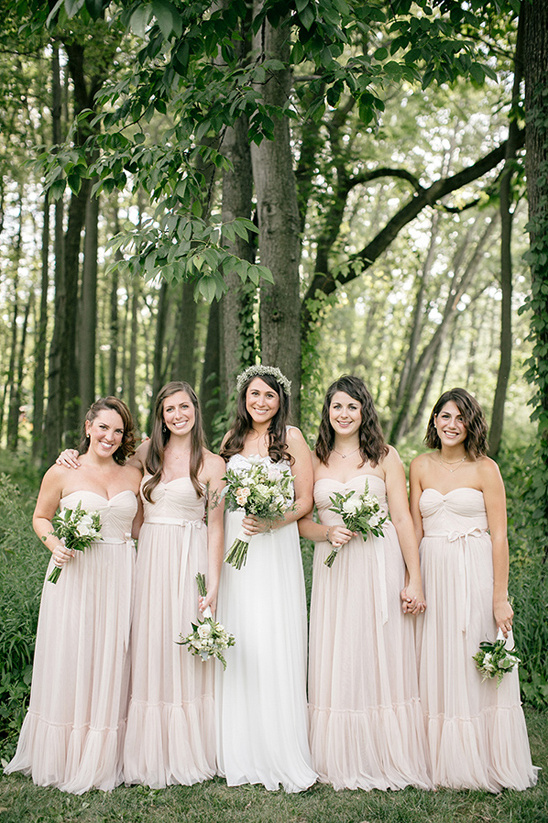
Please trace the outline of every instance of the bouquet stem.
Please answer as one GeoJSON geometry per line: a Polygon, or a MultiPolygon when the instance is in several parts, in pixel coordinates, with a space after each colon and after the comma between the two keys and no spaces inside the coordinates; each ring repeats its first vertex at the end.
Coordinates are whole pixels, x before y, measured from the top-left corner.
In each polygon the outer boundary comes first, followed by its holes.
{"type": "Polygon", "coordinates": [[[47,579],[48,581],[55,584],[57,583],[61,573],[61,567],[57,566],[56,565],[47,579]]]}
{"type": "Polygon", "coordinates": [[[333,549],[324,562],[325,565],[331,568],[338,553],[339,549],[337,548],[338,549],[333,549]]]}
{"type": "Polygon", "coordinates": [[[225,559],[225,561],[238,570],[242,568],[242,566],[246,564],[248,548],[251,536],[245,534],[241,531],[231,547],[225,559]]]}

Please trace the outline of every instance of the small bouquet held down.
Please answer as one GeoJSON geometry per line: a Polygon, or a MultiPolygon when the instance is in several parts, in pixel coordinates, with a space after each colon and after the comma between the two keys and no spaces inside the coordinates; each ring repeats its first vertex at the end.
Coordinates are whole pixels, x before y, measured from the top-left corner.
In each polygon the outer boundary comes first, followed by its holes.
{"type": "MultiPolygon", "coordinates": [[[[365,538],[371,533],[376,536],[383,536],[383,526],[388,517],[381,512],[378,498],[374,495],[369,493],[368,481],[366,481],[364,491],[360,494],[352,490],[346,494],[336,492],[334,496],[329,498],[332,504],[330,510],[340,515],[346,528],[359,533],[365,538]]],[[[326,566],[331,567],[341,547],[335,547],[324,562],[326,566]]]]}
{"type": "MultiPolygon", "coordinates": [[[[63,541],[67,549],[72,550],[84,551],[94,542],[101,539],[100,522],[100,515],[98,511],[88,512],[81,507],[80,500],[75,509],[65,508],[52,518],[53,534],[59,539],[63,541]]],[[[63,568],[56,566],[47,579],[56,584],[63,568]]]]}
{"type": "MultiPolygon", "coordinates": [[[[235,644],[235,637],[226,630],[223,625],[213,619],[212,613],[209,606],[203,611],[204,619],[196,624],[192,623],[192,632],[185,637],[181,634],[181,640],[175,641],[180,645],[187,645],[190,652],[201,657],[203,662],[214,656],[222,663],[225,670],[227,665],[223,653],[226,649],[235,644]]],[[[207,593],[205,582],[205,576],[201,573],[197,573],[196,578],[200,596],[205,597],[207,593]]]]}
{"type": "Polygon", "coordinates": [[[487,641],[482,641],[478,652],[473,657],[477,668],[482,675],[482,682],[487,679],[497,677],[497,689],[503,678],[504,674],[514,669],[521,661],[515,652],[513,645],[509,651],[507,648],[507,642],[501,630],[499,629],[495,642],[487,641]]]}
{"type": "MultiPolygon", "coordinates": [[[[226,484],[225,492],[227,505],[231,510],[244,509],[246,516],[253,515],[262,520],[273,521],[281,519],[292,506],[294,499],[293,478],[289,469],[283,465],[273,465],[266,458],[250,457],[248,466],[236,469],[228,469],[225,476],[226,484]]],[[[242,528],[224,560],[239,570],[246,563],[248,546],[251,536],[244,533],[242,528]]]]}

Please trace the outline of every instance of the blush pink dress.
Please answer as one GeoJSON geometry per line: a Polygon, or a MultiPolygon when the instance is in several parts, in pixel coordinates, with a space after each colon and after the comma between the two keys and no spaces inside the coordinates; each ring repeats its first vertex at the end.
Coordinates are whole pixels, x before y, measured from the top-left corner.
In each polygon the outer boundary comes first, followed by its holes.
{"type": "MultiPolygon", "coordinates": [[[[125,490],[109,499],[90,491],[75,491],[62,499],[60,507],[74,509],[79,501],[88,512],[100,512],[102,541],[93,544],[64,565],[58,583],[44,582],[38,624],[29,709],[23,724],[15,756],[6,769],[6,773],[21,771],[30,775],[37,785],[54,786],[64,791],[79,794],[93,788],[111,790],[122,782],[122,757],[126,720],[130,666],[130,625],[132,608],[135,549],[130,536],[132,522],[137,510],[137,501],[133,491],[125,490]]],[[[51,560],[45,577],[51,573],[54,564],[51,560]]]]}
{"type": "MultiPolygon", "coordinates": [[[[429,789],[424,727],[419,698],[414,639],[414,619],[401,613],[400,591],[404,585],[405,566],[394,526],[387,520],[382,537],[353,537],[339,552],[331,568],[323,564],[333,547],[327,542],[316,543],[314,558],[310,625],[309,694],[313,766],[318,771],[320,781],[330,783],[337,789],[402,789],[409,785],[429,789]]],[[[321,522],[327,526],[343,524],[340,516],[330,510],[332,496],[337,492],[363,492],[367,481],[370,493],[377,495],[382,510],[387,513],[386,489],[383,479],[374,475],[358,475],[345,484],[327,477],[315,482],[314,496],[321,522]]]]}
{"type": "Polygon", "coordinates": [[[462,487],[443,495],[431,487],[424,490],[420,499],[424,535],[420,548],[425,595],[428,607],[418,626],[417,644],[420,673],[419,679],[421,700],[424,712],[434,784],[459,789],[481,789],[497,792],[503,788],[526,789],[537,781],[536,769],[532,764],[525,721],[520,702],[518,670],[505,674],[498,689],[495,678],[483,681],[473,658],[483,640],[495,641],[497,632],[493,614],[493,571],[492,550],[483,495],[479,490],[462,487]]]}

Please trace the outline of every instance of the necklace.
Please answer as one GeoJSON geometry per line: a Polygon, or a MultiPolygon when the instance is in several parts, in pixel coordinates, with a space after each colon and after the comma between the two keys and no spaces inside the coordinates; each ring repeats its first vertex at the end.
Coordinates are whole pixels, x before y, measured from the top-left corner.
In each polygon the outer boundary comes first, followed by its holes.
{"type": "Polygon", "coordinates": [[[353,454],[358,451],[360,447],[359,446],[352,451],[346,454],[342,453],[336,449],[334,447],[333,450],[334,452],[340,455],[342,459],[345,459],[353,454]]]}
{"type": "Polygon", "coordinates": [[[466,456],[461,459],[457,461],[452,461],[450,462],[443,459],[440,454],[439,459],[440,463],[445,469],[451,473],[453,473],[458,470],[465,460],[467,459],[466,456]],[[455,464],[456,468],[450,468],[448,467],[455,464]]]}

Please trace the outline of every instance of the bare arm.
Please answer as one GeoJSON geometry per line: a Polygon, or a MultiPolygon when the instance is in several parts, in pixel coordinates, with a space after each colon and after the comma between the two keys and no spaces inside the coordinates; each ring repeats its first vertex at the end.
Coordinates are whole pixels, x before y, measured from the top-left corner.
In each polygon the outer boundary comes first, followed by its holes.
{"type": "MultiPolygon", "coordinates": [[[[299,532],[302,537],[318,542],[326,541],[330,543],[334,546],[340,547],[349,541],[355,534],[342,525],[335,525],[327,526],[318,522],[313,519],[313,509],[298,521],[299,532]]],[[[319,464],[319,460],[313,452],[311,455],[314,475],[319,464]]]]}
{"type": "Polygon", "coordinates": [[[421,479],[421,467],[424,457],[421,455],[413,460],[410,465],[409,473],[410,495],[410,511],[418,544],[422,541],[423,533],[422,515],[420,511],[419,502],[423,490],[421,479]]]}
{"type": "Polygon", "coordinates": [[[408,579],[405,590],[408,603],[416,607],[410,609],[413,613],[424,611],[426,604],[422,584],[419,559],[418,544],[409,508],[404,468],[396,450],[391,447],[389,453],[381,463],[385,473],[388,503],[392,522],[396,530],[399,543],[406,567],[408,579]]]}
{"type": "Polygon", "coordinates": [[[74,556],[74,552],[68,549],[64,545],[53,533],[52,520],[59,505],[63,490],[66,469],[55,465],[46,472],[43,478],[33,516],[33,527],[36,534],[51,552],[55,565],[61,567],[74,556]]]}
{"type": "Polygon", "coordinates": [[[222,458],[209,452],[204,463],[203,480],[208,486],[208,557],[207,596],[200,599],[200,607],[202,611],[208,606],[215,612],[224,552],[224,532],[223,523],[224,501],[222,494],[225,483],[223,479],[225,472],[225,464],[222,458]]]}
{"type": "Polygon", "coordinates": [[[479,467],[482,486],[492,544],[493,570],[493,613],[497,628],[501,630],[506,638],[512,626],[513,618],[513,610],[508,600],[509,554],[507,535],[507,523],[506,498],[504,486],[497,464],[488,458],[483,458],[479,467]]]}

